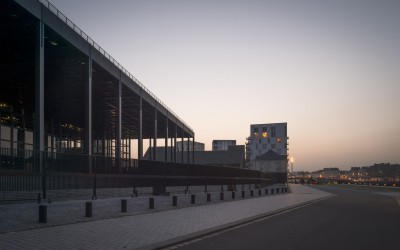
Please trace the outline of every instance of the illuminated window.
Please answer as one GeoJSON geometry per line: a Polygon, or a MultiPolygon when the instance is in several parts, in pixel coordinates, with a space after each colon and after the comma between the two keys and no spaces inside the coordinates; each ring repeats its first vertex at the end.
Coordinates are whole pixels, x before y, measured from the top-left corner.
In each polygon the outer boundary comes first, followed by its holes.
{"type": "Polygon", "coordinates": [[[268,132],[262,132],[262,137],[265,138],[266,138],[268,134],[266,133],[268,132]]]}
{"type": "Polygon", "coordinates": [[[277,143],[281,143],[282,142],[282,138],[280,137],[277,138],[277,143]]]}
{"type": "Polygon", "coordinates": [[[258,128],[253,128],[254,137],[257,138],[258,138],[258,128]]]}

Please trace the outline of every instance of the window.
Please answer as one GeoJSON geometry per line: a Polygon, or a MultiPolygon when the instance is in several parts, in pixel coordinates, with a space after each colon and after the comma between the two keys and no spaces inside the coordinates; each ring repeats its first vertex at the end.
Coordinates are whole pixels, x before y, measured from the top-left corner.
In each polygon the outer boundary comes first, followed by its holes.
{"type": "Polygon", "coordinates": [[[258,144],[256,144],[256,149],[258,149],[258,144]]]}
{"type": "Polygon", "coordinates": [[[276,144],[271,144],[272,149],[275,149],[276,148],[276,144]]]}
{"type": "Polygon", "coordinates": [[[262,132],[267,132],[267,127],[263,127],[262,130],[262,132]]]}
{"type": "Polygon", "coordinates": [[[282,142],[282,138],[280,137],[277,138],[277,143],[281,143],[282,142]]]}
{"type": "Polygon", "coordinates": [[[271,137],[275,137],[276,135],[276,133],[275,126],[272,126],[271,129],[271,137]]]}
{"type": "Polygon", "coordinates": [[[255,138],[258,138],[258,128],[253,128],[253,133],[255,138]]]}
{"type": "Polygon", "coordinates": [[[259,139],[259,143],[261,143],[261,139],[259,139]]]}
{"type": "Polygon", "coordinates": [[[268,134],[266,133],[268,132],[262,132],[262,137],[265,138],[266,138],[268,134]]]}
{"type": "Polygon", "coordinates": [[[267,149],[267,144],[262,144],[262,149],[267,149]]]}

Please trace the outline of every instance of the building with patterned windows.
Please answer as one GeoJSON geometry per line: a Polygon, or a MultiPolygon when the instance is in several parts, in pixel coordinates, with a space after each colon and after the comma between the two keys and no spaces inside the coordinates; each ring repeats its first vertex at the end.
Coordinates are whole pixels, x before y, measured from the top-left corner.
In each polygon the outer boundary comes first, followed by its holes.
{"type": "Polygon", "coordinates": [[[250,125],[250,135],[247,139],[246,148],[246,158],[247,162],[251,162],[255,160],[258,156],[261,156],[271,150],[279,155],[286,156],[288,155],[288,141],[289,137],[287,135],[287,123],[270,123],[266,124],[254,124],[250,125]]]}

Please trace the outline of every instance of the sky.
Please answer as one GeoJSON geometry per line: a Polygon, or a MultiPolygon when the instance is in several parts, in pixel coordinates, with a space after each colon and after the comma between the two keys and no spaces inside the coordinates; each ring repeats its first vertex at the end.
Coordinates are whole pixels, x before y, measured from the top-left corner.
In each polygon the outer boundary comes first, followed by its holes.
{"type": "Polygon", "coordinates": [[[195,131],[197,141],[205,143],[207,150],[211,150],[212,139],[232,139],[243,145],[250,134],[250,124],[288,122],[289,157],[294,157],[294,171],[307,170],[312,171],[328,167],[338,167],[344,170],[354,166],[369,166],[380,162],[400,163],[400,0],[245,0],[198,0],[142,0],[49,0],[55,6],[112,56],[170,108],[195,131]]]}

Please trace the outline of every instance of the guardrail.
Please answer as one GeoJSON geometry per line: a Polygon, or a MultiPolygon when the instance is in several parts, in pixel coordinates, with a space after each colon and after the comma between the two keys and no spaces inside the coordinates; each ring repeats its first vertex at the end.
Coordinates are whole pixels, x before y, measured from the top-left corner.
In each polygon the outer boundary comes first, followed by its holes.
{"type": "Polygon", "coordinates": [[[193,129],[188,125],[178,116],[166,105],[158,98],[148,89],[136,78],[127,70],[120,64],[109,54],[103,49],[92,39],[76,25],[61,12],[53,5],[47,0],[37,0],[39,2],[53,13],[61,20],[71,28],[94,48],[104,56],[118,68],[127,76],[142,88],[147,93],[152,97],[172,114],[181,122],[188,128],[193,131],[193,129]]]}

